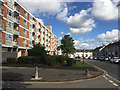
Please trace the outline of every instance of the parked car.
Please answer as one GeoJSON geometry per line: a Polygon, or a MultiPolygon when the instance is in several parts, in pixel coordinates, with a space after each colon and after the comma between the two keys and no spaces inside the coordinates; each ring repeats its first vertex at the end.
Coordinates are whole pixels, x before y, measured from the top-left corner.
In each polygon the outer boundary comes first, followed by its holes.
{"type": "Polygon", "coordinates": [[[105,58],[106,57],[103,56],[99,57],[99,60],[104,60],[105,58]]]}
{"type": "Polygon", "coordinates": [[[93,57],[91,56],[89,57],[87,58],[89,59],[93,59],[93,57]]]}
{"type": "Polygon", "coordinates": [[[114,57],[110,59],[110,62],[115,63],[119,63],[120,61],[120,57],[114,57]]]}
{"type": "Polygon", "coordinates": [[[93,57],[94,61],[95,60],[99,59],[97,57],[93,57]]]}
{"type": "Polygon", "coordinates": [[[109,61],[110,59],[110,57],[105,57],[104,59],[105,61],[109,61]]]}

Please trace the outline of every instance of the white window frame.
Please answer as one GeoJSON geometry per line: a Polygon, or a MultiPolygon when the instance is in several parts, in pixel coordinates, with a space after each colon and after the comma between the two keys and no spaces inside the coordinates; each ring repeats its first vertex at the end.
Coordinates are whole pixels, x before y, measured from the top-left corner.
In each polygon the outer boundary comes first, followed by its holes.
{"type": "Polygon", "coordinates": [[[13,35],[7,34],[6,32],[6,41],[13,41],[13,35]]]}

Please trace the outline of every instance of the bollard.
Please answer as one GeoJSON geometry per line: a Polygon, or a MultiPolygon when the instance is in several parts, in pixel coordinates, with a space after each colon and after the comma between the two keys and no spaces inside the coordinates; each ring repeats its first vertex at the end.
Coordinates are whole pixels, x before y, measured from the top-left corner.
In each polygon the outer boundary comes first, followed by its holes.
{"type": "Polygon", "coordinates": [[[35,79],[38,79],[39,78],[38,73],[38,67],[36,67],[35,72],[35,79]]]}
{"type": "Polygon", "coordinates": [[[38,67],[36,67],[35,70],[35,77],[30,80],[41,80],[43,78],[39,77],[38,67]]]}
{"type": "Polygon", "coordinates": [[[85,71],[85,75],[88,76],[90,76],[89,71],[87,68],[85,71]]]}

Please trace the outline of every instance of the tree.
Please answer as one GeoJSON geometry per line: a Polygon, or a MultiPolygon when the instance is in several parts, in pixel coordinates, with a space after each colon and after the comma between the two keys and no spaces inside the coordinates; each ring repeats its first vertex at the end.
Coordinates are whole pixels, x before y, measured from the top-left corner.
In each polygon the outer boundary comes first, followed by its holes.
{"type": "Polygon", "coordinates": [[[61,42],[61,46],[60,46],[63,52],[63,54],[68,56],[69,54],[73,54],[75,51],[75,49],[73,41],[74,41],[72,37],[69,36],[71,35],[66,35],[62,38],[61,42]]]}
{"type": "Polygon", "coordinates": [[[28,55],[31,56],[35,56],[41,59],[42,62],[45,63],[45,57],[47,54],[45,50],[45,47],[41,46],[40,44],[36,44],[35,46],[34,44],[34,47],[28,51],[28,55]]]}

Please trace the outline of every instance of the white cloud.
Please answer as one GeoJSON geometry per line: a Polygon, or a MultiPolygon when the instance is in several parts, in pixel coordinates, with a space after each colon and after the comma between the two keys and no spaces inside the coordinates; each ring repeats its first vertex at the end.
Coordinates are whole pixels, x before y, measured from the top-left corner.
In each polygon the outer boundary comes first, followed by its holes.
{"type": "Polygon", "coordinates": [[[36,18],[38,21],[44,25],[44,23],[42,19],[36,18]]]}
{"type": "Polygon", "coordinates": [[[103,33],[97,36],[99,37],[97,37],[100,41],[105,42],[111,42],[119,40],[118,39],[118,34],[120,31],[116,29],[115,29],[111,31],[107,31],[106,33],[103,33]]]}
{"type": "Polygon", "coordinates": [[[67,33],[66,35],[70,35],[71,37],[71,33],[67,33]]]}
{"type": "Polygon", "coordinates": [[[36,13],[36,11],[39,12],[47,13],[51,15],[54,15],[60,12],[62,11],[60,10],[63,10],[66,5],[66,3],[65,2],[61,2],[58,0],[54,0],[57,2],[46,2],[47,0],[46,1],[36,0],[32,1],[34,0],[19,0],[20,3],[32,13],[36,13]]]}
{"type": "Polygon", "coordinates": [[[70,16],[67,20],[67,24],[70,28],[70,32],[73,34],[81,34],[86,33],[92,31],[92,28],[96,26],[95,25],[94,21],[91,17],[87,12],[87,10],[83,10],[81,11],[79,12],[81,13],[77,13],[73,16],[70,16]]]}
{"type": "Polygon", "coordinates": [[[100,0],[98,3],[98,0],[94,0],[93,6],[92,9],[92,14],[97,18],[101,20],[117,20],[118,18],[118,8],[116,3],[114,3],[110,0],[100,0]]]}
{"type": "Polygon", "coordinates": [[[61,37],[59,37],[58,40],[59,41],[63,38],[61,37]]]}
{"type": "Polygon", "coordinates": [[[88,40],[84,40],[84,42],[95,42],[95,39],[86,39],[88,40]]]}
{"type": "Polygon", "coordinates": [[[74,45],[76,49],[92,49],[96,47],[96,46],[92,44],[88,44],[88,42],[93,42],[93,40],[96,41],[94,39],[90,39],[84,40],[81,38],[77,39],[79,40],[74,40],[75,45],[74,43],[74,45]],[[86,41],[87,41],[87,42],[86,43],[86,41]]]}
{"type": "Polygon", "coordinates": [[[68,8],[66,7],[67,8],[63,8],[65,9],[56,16],[57,18],[58,19],[62,21],[66,21],[67,19],[68,8]]]}
{"type": "Polygon", "coordinates": [[[64,34],[64,32],[61,32],[61,34],[64,34]]]}

